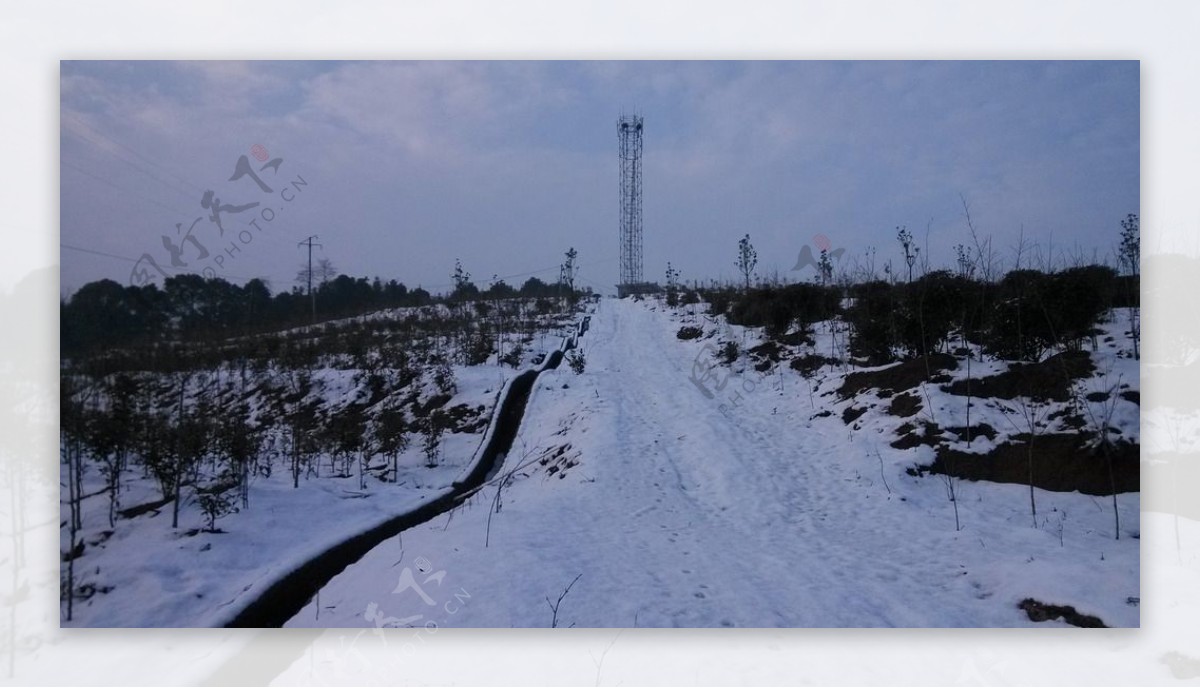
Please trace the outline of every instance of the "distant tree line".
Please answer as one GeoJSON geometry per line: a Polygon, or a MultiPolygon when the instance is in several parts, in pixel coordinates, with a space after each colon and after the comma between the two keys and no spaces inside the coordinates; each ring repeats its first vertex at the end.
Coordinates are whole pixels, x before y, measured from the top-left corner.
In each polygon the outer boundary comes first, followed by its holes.
{"type": "Polygon", "coordinates": [[[1089,265],[1050,272],[1028,269],[1011,271],[997,282],[935,270],[903,284],[875,281],[849,286],[845,317],[852,326],[851,354],[877,364],[901,358],[950,351],[955,342],[977,344],[987,353],[1004,360],[1038,361],[1045,352],[1058,346],[1073,351],[1095,335],[1095,326],[1109,310],[1128,305],[1131,292],[1136,299],[1136,287],[1130,291],[1122,284],[1130,279],[1119,275],[1112,267],[1089,265]]]}
{"type": "Polygon", "coordinates": [[[745,290],[729,286],[698,288],[699,295],[710,304],[710,313],[725,315],[731,324],[764,328],[767,334],[782,338],[795,328],[807,332],[813,324],[839,316],[850,325],[850,354],[872,365],[950,350],[956,342],[974,344],[1000,359],[1035,361],[1050,348],[1076,349],[1094,335],[1094,327],[1109,310],[1137,306],[1137,276],[1121,275],[1108,266],[1089,265],[1050,272],[1026,269],[1011,272],[994,282],[944,271],[929,272],[908,282],[878,280],[827,286],[809,283],[758,286],[745,290]]]}
{"type": "MultiPolygon", "coordinates": [[[[724,315],[729,323],[762,329],[774,338],[805,336],[814,323],[837,320],[847,326],[849,356],[873,366],[938,353],[966,353],[968,343],[1001,360],[1038,361],[1050,349],[1076,350],[1088,339],[1095,347],[1096,324],[1112,310],[1125,310],[1135,358],[1139,356],[1140,223],[1137,214],[1122,219],[1120,241],[1116,251],[1118,268],[1077,260],[1074,265],[1057,269],[1022,267],[1020,252],[1014,269],[997,278],[989,242],[979,242],[964,202],[975,247],[956,246],[957,262],[955,270],[930,270],[907,227],[896,228],[906,272],[896,274],[889,263],[884,269],[886,279],[879,279],[872,266],[855,277],[844,275],[835,281],[827,249],[821,249],[817,279],[811,283],[784,284],[764,282],[750,284],[757,257],[748,234],[738,242],[736,263],[743,277],[741,288],[728,284],[696,288],[696,293],[710,304],[710,313],[724,315]]],[[[676,275],[668,265],[668,283],[676,275]]]]}
{"type": "MultiPolygon", "coordinates": [[[[222,279],[189,274],[167,278],[161,288],[155,284],[128,287],[107,279],[89,283],[60,304],[60,344],[63,357],[82,355],[112,347],[173,340],[208,340],[280,330],[312,323],[310,296],[299,288],[272,294],[264,280],[254,278],[241,287],[222,279]]],[[[346,318],[381,309],[459,302],[466,300],[522,297],[545,298],[563,295],[563,286],[530,277],[519,290],[499,280],[483,291],[465,277],[450,296],[436,296],[419,287],[411,290],[400,282],[341,275],[314,287],[318,321],[346,318]]]]}

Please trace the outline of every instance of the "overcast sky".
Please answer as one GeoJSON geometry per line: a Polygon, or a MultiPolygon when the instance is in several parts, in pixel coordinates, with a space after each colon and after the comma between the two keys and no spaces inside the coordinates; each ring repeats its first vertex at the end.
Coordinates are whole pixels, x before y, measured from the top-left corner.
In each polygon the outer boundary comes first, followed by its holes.
{"type": "MultiPolygon", "coordinates": [[[[1125,214],[1139,211],[1139,64],[1125,62],[213,62],[63,62],[61,70],[61,276],[64,294],[102,277],[128,283],[135,260],[147,253],[166,274],[202,270],[238,282],[263,276],[275,290],[290,289],[306,253],[296,244],[314,233],[322,247],[313,253],[348,275],[393,278],[434,291],[446,290],[457,257],[482,287],[496,274],[517,286],[531,274],[553,281],[565,250],[577,248],[583,283],[607,292],[618,279],[618,170],[616,120],[623,111],[644,115],[644,277],[661,282],[668,260],[688,279],[735,278],[736,241],[748,232],[759,254],[758,273],[793,281],[813,278],[812,268],[794,271],[800,251],[822,234],[847,262],[875,247],[877,265],[900,260],[895,227],[908,226],[936,266],[952,264],[954,244],[970,242],[960,196],[967,198],[976,227],[1009,261],[1020,236],[1054,250],[1109,258],[1125,214]],[[209,190],[224,209],[219,229],[201,203],[209,190]],[[269,193],[246,174],[231,181],[242,155],[269,193]],[[174,267],[163,235],[187,265],[174,267]]],[[[155,268],[143,260],[144,275],[158,277],[155,268]]]]}

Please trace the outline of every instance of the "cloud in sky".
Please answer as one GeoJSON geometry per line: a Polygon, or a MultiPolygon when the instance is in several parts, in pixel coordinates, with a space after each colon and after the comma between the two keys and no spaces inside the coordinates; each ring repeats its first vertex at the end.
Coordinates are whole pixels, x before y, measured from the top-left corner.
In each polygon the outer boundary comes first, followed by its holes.
{"type": "Polygon", "coordinates": [[[894,228],[907,224],[940,266],[952,262],[954,244],[969,242],[959,194],[968,199],[977,228],[1007,255],[1022,236],[1045,247],[1106,257],[1117,240],[1119,219],[1139,206],[1139,64],[1130,62],[64,62],[61,71],[61,243],[64,292],[103,276],[127,282],[132,260],[148,252],[165,268],[171,264],[162,236],[177,242],[196,217],[195,235],[211,254],[228,256],[219,267],[185,246],[186,271],[205,265],[234,281],[266,276],[275,289],[289,289],[303,255],[295,243],[316,233],[327,257],[346,274],[390,278],[436,290],[444,288],[457,257],[480,283],[498,274],[518,283],[530,272],[551,280],[567,247],[578,248],[584,282],[607,291],[617,279],[617,115],[635,110],[645,116],[645,274],[657,280],[670,260],[686,279],[731,278],[737,238],[749,232],[760,254],[760,272],[797,280],[812,275],[790,271],[801,248],[823,233],[852,260],[874,246],[878,263],[898,257],[894,228]],[[284,163],[261,173],[266,184],[302,177],[308,183],[291,203],[265,195],[247,178],[230,182],[236,161],[258,143],[284,163]],[[255,210],[224,216],[230,230],[222,237],[199,203],[208,189],[228,204],[261,203],[255,210]],[[264,206],[277,216],[237,251],[228,244],[264,206]]]}

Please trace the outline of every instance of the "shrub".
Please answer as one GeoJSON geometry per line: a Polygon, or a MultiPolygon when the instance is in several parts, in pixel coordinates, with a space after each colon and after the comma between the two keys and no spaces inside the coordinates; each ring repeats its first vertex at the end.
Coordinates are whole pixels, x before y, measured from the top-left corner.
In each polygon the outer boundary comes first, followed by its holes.
{"type": "Polygon", "coordinates": [[[518,343],[511,348],[500,358],[500,362],[511,367],[516,368],[520,365],[524,352],[524,347],[518,343]]]}
{"type": "Polygon", "coordinates": [[[231,498],[223,488],[215,488],[210,491],[200,492],[197,497],[200,508],[208,523],[207,532],[217,532],[215,524],[218,519],[224,516],[237,511],[231,498]]]}
{"type": "Polygon", "coordinates": [[[1090,335],[1095,324],[1112,303],[1117,281],[1117,272],[1108,266],[1092,265],[1067,269],[1050,277],[1050,303],[1045,304],[1045,312],[1052,315],[1052,328],[1060,344],[1071,350],[1078,350],[1079,343],[1090,335]]]}
{"type": "Polygon", "coordinates": [[[456,380],[454,372],[448,361],[443,356],[437,356],[431,362],[433,369],[433,380],[438,389],[444,394],[452,394],[456,389],[456,380]]]}
{"type": "Polygon", "coordinates": [[[577,349],[571,351],[567,356],[568,363],[573,372],[577,374],[581,374],[584,372],[586,364],[586,359],[583,353],[577,349]]]}
{"type": "Polygon", "coordinates": [[[445,417],[442,411],[436,409],[422,422],[422,450],[426,458],[425,467],[434,468],[438,466],[441,453],[441,442],[445,427],[445,417]]]}
{"type": "Polygon", "coordinates": [[[926,274],[912,283],[894,288],[900,291],[900,307],[895,310],[897,325],[898,344],[911,356],[927,355],[936,351],[957,323],[963,320],[969,281],[945,271],[935,271],[926,274]]]}
{"type": "Polygon", "coordinates": [[[492,342],[491,337],[481,330],[472,334],[465,348],[464,353],[465,360],[467,365],[480,365],[486,363],[493,351],[492,342]]]}
{"type": "Polygon", "coordinates": [[[730,365],[736,361],[739,355],[739,347],[737,343],[733,341],[727,341],[722,346],[718,353],[719,360],[726,365],[730,365]]]}
{"type": "Polygon", "coordinates": [[[812,378],[818,370],[824,365],[828,363],[833,363],[836,361],[818,354],[808,354],[810,355],[799,356],[793,359],[789,364],[792,369],[800,373],[803,378],[812,378]]]}
{"type": "Polygon", "coordinates": [[[1032,270],[1012,271],[1002,280],[998,288],[999,293],[989,326],[985,346],[988,352],[1002,359],[1012,360],[1038,361],[1041,355],[1055,340],[1052,331],[1052,323],[1048,320],[1043,311],[1049,292],[1049,280],[1045,274],[1032,270]]]}
{"type": "Polygon", "coordinates": [[[730,323],[753,327],[764,327],[769,335],[776,337],[784,336],[794,323],[803,327],[831,316],[837,310],[838,294],[835,289],[804,283],[777,287],[767,287],[750,290],[730,307],[727,317],[730,323]]]}
{"type": "Polygon", "coordinates": [[[713,315],[721,315],[727,313],[729,307],[736,298],[736,292],[731,289],[721,288],[704,290],[703,296],[710,305],[709,311],[713,315]]]}
{"type": "Polygon", "coordinates": [[[896,302],[893,288],[887,283],[879,280],[856,286],[852,291],[853,304],[847,313],[847,319],[853,327],[851,338],[851,352],[853,356],[866,359],[869,364],[878,365],[894,361],[894,346],[897,342],[895,311],[896,302]]]}

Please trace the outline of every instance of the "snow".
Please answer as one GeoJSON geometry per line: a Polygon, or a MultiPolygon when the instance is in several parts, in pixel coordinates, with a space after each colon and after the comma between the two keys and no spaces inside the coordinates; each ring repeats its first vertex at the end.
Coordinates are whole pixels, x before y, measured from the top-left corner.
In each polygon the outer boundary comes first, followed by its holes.
{"type": "MultiPolygon", "coordinates": [[[[249,508],[219,518],[212,533],[190,488],[185,488],[178,529],[171,526],[172,504],[131,519],[118,518],[114,528],[108,526],[109,498],[97,462],[85,461],[82,513],[84,553],[75,561],[76,590],[92,591],[75,599],[71,621],[66,620],[64,604],[60,624],[70,627],[191,627],[224,625],[269,585],[333,545],[451,491],[455,480],[468,473],[491,426],[473,432],[447,432],[442,436],[439,465],[426,467],[419,434],[410,434],[410,447],[399,456],[397,482],[381,480],[387,461],[381,456],[370,457],[365,489],[360,485],[357,467],[344,477],[332,473],[329,455],[317,456],[317,474],[302,476],[299,488],[293,488],[290,470],[279,457],[261,463],[272,467],[269,474],[253,476],[249,492],[249,508]]],[[[546,355],[565,341],[555,333],[569,331],[574,315],[539,315],[534,333],[504,332],[504,349],[524,343],[520,367],[498,366],[495,353],[484,365],[454,365],[455,391],[445,406],[483,407],[482,419],[491,418],[500,391],[539,354],[546,355]]],[[[312,387],[307,401],[317,401],[326,413],[367,398],[365,375],[348,355],[331,355],[311,371],[312,387]]],[[[444,306],[394,309],[291,331],[326,331],[361,322],[435,319],[448,314],[444,306]]],[[[121,476],[120,509],[155,502],[160,498],[158,485],[135,464],[121,476]]],[[[231,366],[189,377],[184,406],[193,409],[196,395],[201,389],[221,389],[244,372],[231,366]]],[[[269,376],[282,386],[289,373],[273,365],[249,379],[246,399],[254,417],[274,412],[259,383],[269,376]]],[[[440,393],[427,371],[409,387],[395,393],[417,392],[424,402],[440,393]]],[[[60,502],[60,539],[65,553],[69,512],[64,490],[60,502]]],[[[144,380],[161,384],[164,380],[140,373],[144,380]]],[[[216,410],[233,400],[217,399],[216,410]]]]}
{"type": "MultiPolygon", "coordinates": [[[[171,528],[171,505],[131,520],[120,519],[110,532],[107,522],[108,499],[102,475],[91,465],[85,476],[84,494],[94,495],[84,500],[84,556],[77,560],[78,585],[93,585],[105,591],[75,602],[73,617],[65,626],[118,627],[222,626],[258,592],[303,562],[348,537],[450,491],[452,482],[476,453],[481,434],[447,433],[442,440],[442,460],[436,468],[426,468],[418,437],[398,459],[399,473],[395,485],[369,475],[366,490],[360,489],[357,473],[344,477],[329,475],[328,457],[321,457],[321,477],[301,479],[300,488],[293,488],[291,474],[278,464],[270,476],[256,477],[250,489],[250,508],[218,519],[216,533],[208,532],[205,520],[191,499],[180,512],[180,528],[171,528]]],[[[459,390],[447,404],[493,405],[500,385],[513,376],[513,369],[494,366],[454,367],[459,390]]],[[[345,404],[355,396],[351,371],[320,369],[314,375],[315,385],[331,406],[345,404]]],[[[123,508],[157,500],[157,487],[136,469],[127,474],[121,491],[123,508]]],[[[62,504],[62,522],[68,519],[67,505],[62,504]]],[[[378,466],[383,460],[378,456],[371,464],[378,466]]]]}
{"type": "MultiPolygon", "coordinates": [[[[579,577],[558,605],[557,625],[584,627],[973,627],[1065,625],[1061,621],[1034,624],[1016,605],[1028,596],[1099,617],[1110,626],[1139,626],[1139,494],[1118,495],[1123,537],[1113,539],[1111,499],[1036,490],[1040,527],[1030,526],[1028,486],[956,480],[962,530],[958,530],[942,479],[908,475],[906,468],[933,459],[929,447],[901,450],[888,446],[897,420],[873,406],[850,428],[839,417],[847,402],[833,394],[845,371],[824,369],[812,384],[784,366],[763,377],[746,366],[719,396],[708,397],[690,380],[707,340],[678,341],[679,316],[654,302],[605,299],[580,344],[587,358],[586,372],[577,376],[564,366],[539,377],[517,440],[499,475],[462,507],[384,543],[336,577],[287,626],[544,627],[552,624],[551,604],[579,577]],[[834,414],[815,416],[825,406],[834,414]]],[[[965,401],[928,387],[929,400],[942,426],[958,425],[965,401]]],[[[1137,367],[1107,350],[1096,355],[1111,364],[1109,374],[1137,387],[1137,367]]],[[[1003,436],[1015,432],[994,408],[972,415],[972,423],[990,421],[1003,436]]],[[[1137,436],[1136,405],[1113,414],[1127,436],[1137,436]]],[[[714,327],[746,341],[755,335],[718,320],[714,327]]],[[[817,351],[836,349],[837,341],[827,334],[817,340],[817,351]]],[[[715,328],[700,316],[695,324],[715,328]]]]}

